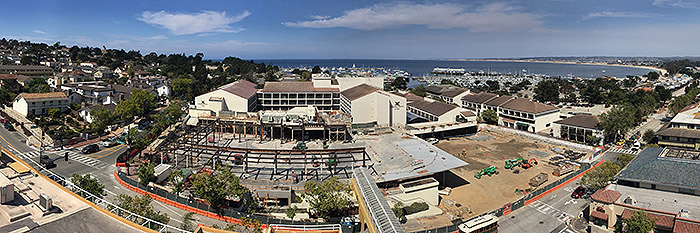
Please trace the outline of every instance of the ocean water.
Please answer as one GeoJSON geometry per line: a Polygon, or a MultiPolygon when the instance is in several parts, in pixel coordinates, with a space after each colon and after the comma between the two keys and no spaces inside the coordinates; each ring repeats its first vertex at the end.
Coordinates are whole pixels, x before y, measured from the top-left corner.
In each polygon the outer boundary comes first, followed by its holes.
{"type": "Polygon", "coordinates": [[[469,71],[482,71],[486,72],[493,71],[506,74],[510,73],[514,74],[519,73],[525,70],[530,74],[543,74],[551,76],[593,78],[602,76],[625,77],[628,75],[641,75],[646,74],[651,70],[642,68],[595,65],[572,64],[543,63],[492,61],[457,61],[435,60],[381,60],[359,59],[261,59],[254,62],[262,62],[283,67],[311,67],[315,66],[328,67],[352,67],[354,64],[356,67],[377,68],[387,68],[404,70],[414,76],[421,76],[429,74],[436,67],[463,68],[469,71]]]}

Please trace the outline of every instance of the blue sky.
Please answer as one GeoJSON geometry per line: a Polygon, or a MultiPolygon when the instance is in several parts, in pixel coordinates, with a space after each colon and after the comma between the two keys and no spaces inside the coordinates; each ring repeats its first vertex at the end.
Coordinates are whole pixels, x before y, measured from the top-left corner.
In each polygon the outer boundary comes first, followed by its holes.
{"type": "Polygon", "coordinates": [[[133,0],[111,1],[86,1],[24,0],[5,2],[0,9],[0,37],[19,39],[50,43],[60,42],[65,45],[94,46],[140,50],[144,54],[154,51],[160,53],[204,53],[206,58],[220,58],[234,56],[250,59],[263,58],[469,58],[555,56],[700,56],[700,0],[581,0],[461,1],[346,1],[324,0],[294,1],[290,0],[276,1],[259,0],[251,1],[149,1],[133,0]]]}

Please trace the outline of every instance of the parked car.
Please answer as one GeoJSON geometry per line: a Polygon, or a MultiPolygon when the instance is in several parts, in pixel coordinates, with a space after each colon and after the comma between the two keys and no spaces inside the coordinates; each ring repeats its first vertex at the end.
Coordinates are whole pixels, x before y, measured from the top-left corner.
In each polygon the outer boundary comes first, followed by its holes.
{"type": "Polygon", "coordinates": [[[0,123],[7,124],[5,123],[9,123],[9,122],[6,118],[2,118],[1,120],[0,118],[0,123]]]}
{"type": "Polygon", "coordinates": [[[81,152],[84,154],[88,154],[98,152],[99,150],[99,146],[96,144],[91,144],[84,147],[83,148],[81,152]]]}
{"type": "Polygon", "coordinates": [[[571,197],[574,198],[578,198],[582,197],[585,193],[586,189],[584,187],[580,186],[579,186],[572,192],[571,197]]]}
{"type": "Polygon", "coordinates": [[[640,142],[636,142],[632,145],[631,149],[634,151],[639,151],[637,150],[641,149],[641,144],[640,142]]]}
{"type": "Polygon", "coordinates": [[[39,160],[40,165],[45,167],[46,168],[50,168],[55,166],[54,161],[55,160],[51,159],[48,155],[41,155],[40,158],[40,162],[39,160]]]}
{"type": "Polygon", "coordinates": [[[114,140],[110,138],[111,139],[106,139],[102,141],[103,146],[106,147],[110,147],[114,146],[118,144],[116,141],[117,140],[114,140]]]}
{"type": "Polygon", "coordinates": [[[4,123],[4,127],[9,131],[14,131],[15,129],[12,124],[8,123],[4,123]]]}

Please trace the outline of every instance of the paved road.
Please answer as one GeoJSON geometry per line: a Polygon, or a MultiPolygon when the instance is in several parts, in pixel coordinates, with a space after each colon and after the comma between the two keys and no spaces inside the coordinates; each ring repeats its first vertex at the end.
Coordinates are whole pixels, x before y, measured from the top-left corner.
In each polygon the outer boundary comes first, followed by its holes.
{"type": "MultiPolygon", "coordinates": [[[[570,196],[573,191],[578,185],[580,178],[545,196],[534,202],[515,211],[508,215],[503,216],[499,221],[499,232],[510,233],[523,232],[540,233],[544,232],[559,233],[564,233],[577,232],[567,226],[567,220],[577,218],[588,206],[591,202],[589,198],[575,199],[570,196]]],[[[621,153],[611,152],[607,152],[601,157],[607,161],[613,160],[621,153]]]]}
{"type": "MultiPolygon", "coordinates": [[[[52,152],[46,151],[39,152],[39,150],[33,147],[27,146],[25,137],[20,133],[16,131],[7,131],[4,127],[0,127],[0,145],[8,149],[23,160],[32,160],[38,163],[40,154],[45,154],[55,160],[56,166],[49,170],[63,177],[69,178],[74,174],[90,174],[98,179],[105,187],[106,194],[105,199],[112,201],[120,194],[132,195],[138,195],[138,194],[121,186],[114,178],[114,173],[117,169],[114,165],[119,154],[127,150],[129,146],[119,145],[108,148],[101,147],[101,151],[91,154],[84,155],[79,151],[83,147],[52,152]],[[65,161],[64,156],[67,151],[69,160],[65,161]]],[[[170,225],[180,227],[182,216],[188,212],[157,201],[153,201],[153,205],[155,210],[166,214],[171,217],[170,225]]],[[[194,215],[194,225],[198,222],[209,225],[216,224],[220,226],[226,226],[225,222],[198,215],[194,215]]]]}

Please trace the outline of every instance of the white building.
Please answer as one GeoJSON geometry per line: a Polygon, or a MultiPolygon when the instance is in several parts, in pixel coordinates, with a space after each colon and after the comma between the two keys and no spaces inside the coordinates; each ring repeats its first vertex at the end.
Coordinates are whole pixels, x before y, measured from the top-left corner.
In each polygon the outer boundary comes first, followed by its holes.
{"type": "Polygon", "coordinates": [[[16,111],[25,116],[26,116],[30,113],[34,115],[42,115],[47,113],[48,109],[53,108],[58,108],[61,112],[66,111],[69,100],[65,93],[61,92],[51,92],[49,93],[21,93],[14,99],[12,108],[16,111]]]}
{"type": "Polygon", "coordinates": [[[599,128],[600,119],[596,116],[585,114],[578,114],[561,120],[559,120],[554,122],[554,126],[552,130],[553,136],[559,138],[578,142],[586,144],[589,143],[589,136],[595,136],[599,140],[604,138],[603,130],[599,128]]]}
{"type": "Polygon", "coordinates": [[[195,97],[196,110],[208,110],[217,115],[222,111],[241,112],[251,112],[255,110],[257,104],[256,99],[256,93],[257,89],[255,84],[245,80],[238,80],[238,81],[222,86],[215,90],[195,97]]]}
{"type": "Polygon", "coordinates": [[[475,118],[476,116],[472,114],[462,114],[462,112],[469,112],[469,110],[465,109],[452,105],[437,101],[432,102],[423,100],[419,100],[407,104],[407,109],[410,113],[418,116],[430,122],[439,123],[447,123],[466,122],[470,120],[464,117],[466,116],[464,115],[475,118]]]}
{"type": "Polygon", "coordinates": [[[393,126],[404,127],[406,123],[406,98],[392,93],[387,92],[367,84],[361,84],[341,92],[341,110],[351,116],[353,125],[372,126],[393,126]]]}
{"type": "Polygon", "coordinates": [[[79,111],[79,116],[81,116],[86,122],[91,123],[93,122],[93,119],[91,113],[93,111],[101,106],[105,108],[106,110],[114,112],[116,108],[116,104],[109,104],[105,105],[100,105],[94,106],[90,108],[84,108],[79,111]]]}
{"type": "Polygon", "coordinates": [[[435,96],[437,97],[448,103],[457,105],[461,107],[463,107],[461,99],[465,96],[471,94],[471,92],[469,89],[457,88],[456,89],[452,89],[444,90],[438,95],[435,96]]]}
{"type": "Polygon", "coordinates": [[[293,81],[285,82],[267,82],[262,90],[258,91],[258,102],[260,106],[259,110],[280,110],[285,111],[297,107],[314,106],[321,111],[327,111],[340,110],[340,88],[330,80],[317,80],[313,82],[297,82],[293,81]]]}
{"type": "Polygon", "coordinates": [[[517,98],[506,102],[500,106],[499,119],[499,125],[531,132],[539,132],[547,129],[551,129],[553,122],[560,119],[560,109],[554,106],[553,106],[531,101],[523,98],[517,98]]]}
{"type": "Polygon", "coordinates": [[[155,86],[156,92],[157,92],[159,97],[166,97],[170,96],[171,92],[171,88],[168,85],[164,84],[159,84],[155,86]]]}
{"type": "Polygon", "coordinates": [[[475,110],[477,115],[481,115],[481,114],[485,109],[486,111],[486,107],[485,103],[493,99],[498,97],[499,96],[495,94],[482,92],[483,93],[478,93],[474,94],[466,95],[461,98],[462,103],[461,105],[462,107],[471,109],[475,110]]]}

